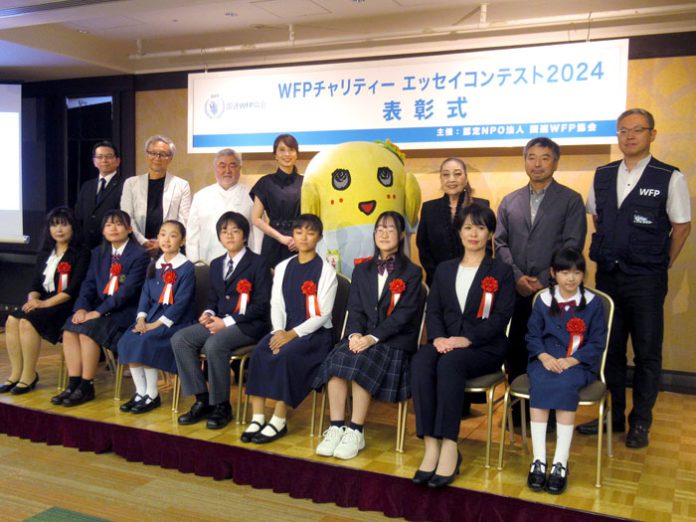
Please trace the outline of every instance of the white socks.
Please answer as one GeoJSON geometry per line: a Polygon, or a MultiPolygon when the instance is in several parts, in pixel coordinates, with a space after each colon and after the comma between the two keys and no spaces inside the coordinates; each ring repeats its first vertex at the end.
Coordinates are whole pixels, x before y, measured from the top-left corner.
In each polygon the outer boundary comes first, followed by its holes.
{"type": "Polygon", "coordinates": [[[134,367],[130,366],[130,371],[135,387],[137,396],[144,397],[147,393],[147,384],[145,370],[143,366],[134,367]]]}
{"type": "Polygon", "coordinates": [[[245,431],[245,433],[256,433],[261,429],[257,425],[252,423],[257,422],[262,428],[265,424],[265,414],[253,414],[252,417],[251,422],[245,431]]]}
{"type": "Polygon", "coordinates": [[[567,465],[574,429],[574,424],[568,425],[557,423],[557,437],[556,448],[553,463],[560,462],[565,468],[567,465]]]}
{"type": "Polygon", "coordinates": [[[546,462],[546,440],[547,422],[538,422],[530,421],[533,450],[533,460],[538,460],[545,464],[546,462]]]}
{"type": "Polygon", "coordinates": [[[157,383],[159,374],[159,370],[155,368],[145,368],[145,375],[147,383],[147,388],[146,392],[150,399],[154,399],[158,397],[158,388],[157,383]]]}
{"type": "MultiPolygon", "coordinates": [[[[277,431],[281,430],[285,427],[286,423],[286,419],[278,417],[275,415],[273,415],[268,423],[275,427],[277,431]]],[[[267,426],[261,431],[261,435],[270,436],[274,436],[278,432],[267,426]]]]}

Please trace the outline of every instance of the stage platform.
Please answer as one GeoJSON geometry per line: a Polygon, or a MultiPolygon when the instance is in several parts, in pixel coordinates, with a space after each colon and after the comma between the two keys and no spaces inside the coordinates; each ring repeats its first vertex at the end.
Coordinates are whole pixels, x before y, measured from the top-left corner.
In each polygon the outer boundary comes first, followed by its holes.
{"type": "MultiPolygon", "coordinates": [[[[233,423],[221,431],[206,430],[204,423],[187,427],[178,425],[171,409],[171,389],[162,382],[162,408],[140,416],[120,412],[113,398],[113,375],[101,366],[96,384],[97,400],[75,408],[55,407],[48,401],[56,392],[59,358],[57,348],[45,344],[39,366],[41,380],[36,390],[23,396],[0,395],[0,432],[40,443],[65,446],[98,453],[111,452],[126,459],[229,482],[230,489],[243,483],[298,497],[415,520],[597,520],[614,517],[643,520],[696,520],[696,427],[690,416],[696,405],[696,397],[662,392],[659,399],[649,449],[631,450],[623,446],[623,435],[614,435],[614,458],[604,458],[602,489],[594,486],[596,438],[576,435],[572,446],[568,491],[559,496],[529,492],[525,483],[531,454],[522,446],[519,433],[511,447],[508,437],[503,471],[484,467],[486,418],[483,405],[473,405],[474,415],[462,421],[459,446],[464,458],[461,473],[452,486],[436,492],[410,484],[410,479],[421,460],[422,444],[415,436],[415,419],[410,408],[404,454],[394,452],[396,405],[373,403],[366,427],[366,448],[351,461],[317,457],[313,452],[320,437],[310,437],[311,396],[289,416],[289,435],[267,446],[245,445],[238,439],[245,426],[233,423]]],[[[9,374],[3,334],[0,338],[0,379],[9,374]]],[[[497,458],[500,410],[496,411],[493,452],[497,458]]],[[[133,389],[129,378],[123,384],[124,401],[133,389]]],[[[592,411],[581,408],[578,421],[589,420],[592,411]]],[[[190,397],[182,397],[180,411],[185,412],[192,402],[190,397]]],[[[549,436],[548,452],[553,453],[554,441],[549,436]]]]}

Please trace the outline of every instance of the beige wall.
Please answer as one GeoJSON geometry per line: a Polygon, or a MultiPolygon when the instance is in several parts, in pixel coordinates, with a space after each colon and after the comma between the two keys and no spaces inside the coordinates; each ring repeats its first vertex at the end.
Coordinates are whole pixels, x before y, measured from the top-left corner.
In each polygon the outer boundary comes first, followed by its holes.
{"type": "MultiPolygon", "coordinates": [[[[658,134],[652,150],[657,158],[680,167],[687,176],[692,202],[696,193],[696,90],[693,85],[696,74],[696,56],[678,58],[635,60],[629,62],[629,84],[627,105],[645,107],[655,115],[658,134]]],[[[466,159],[471,183],[478,196],[489,199],[496,209],[503,196],[526,183],[520,149],[467,149],[457,150],[407,151],[406,169],[417,175],[425,201],[440,196],[437,173],[440,162],[447,156],[458,155],[466,159]]],[[[136,141],[142,145],[147,137],[156,133],[167,133],[180,147],[170,169],[188,180],[195,191],[213,182],[212,154],[190,155],[186,154],[187,110],[187,94],[186,89],[139,92],[136,98],[136,141]]],[[[670,289],[665,306],[666,326],[664,356],[664,369],[691,372],[696,372],[696,351],[692,344],[696,330],[696,271],[686,269],[696,266],[695,231],[670,273],[670,289]]],[[[595,167],[620,158],[617,146],[593,146],[589,147],[564,147],[556,178],[559,182],[570,186],[585,196],[591,183],[595,167]]],[[[274,171],[275,167],[269,145],[269,154],[246,154],[242,181],[251,186],[260,175],[274,171]]],[[[313,154],[302,152],[297,166],[302,173],[313,154]]],[[[137,158],[137,173],[146,172],[144,153],[137,158]]],[[[594,266],[588,275],[590,285],[594,280],[594,266]]]]}

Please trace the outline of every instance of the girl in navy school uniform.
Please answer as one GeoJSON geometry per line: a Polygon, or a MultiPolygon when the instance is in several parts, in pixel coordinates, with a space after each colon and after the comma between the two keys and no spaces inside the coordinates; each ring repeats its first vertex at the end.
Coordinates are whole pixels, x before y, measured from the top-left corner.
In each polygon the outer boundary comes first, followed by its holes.
{"type": "Polygon", "coordinates": [[[93,382],[99,360],[100,345],[115,352],[119,338],[131,322],[136,310],[138,297],[142,287],[149,260],[147,252],[130,237],[132,231],[130,217],[126,212],[114,209],[105,213],[102,223],[104,242],[93,250],[88,271],[73,309],[73,315],[68,319],[63,327],[64,354],[69,377],[68,388],[51,399],[52,404],[72,407],[92,400],[96,397],[93,382]]]}
{"type": "Polygon", "coordinates": [[[317,455],[349,459],[355,457],[365,446],[363,426],[372,397],[386,402],[399,402],[410,398],[410,359],[417,348],[420,318],[416,317],[422,277],[421,270],[404,255],[405,222],[402,215],[391,210],[381,214],[376,221],[374,232],[375,254],[373,258],[356,266],[350,288],[348,303],[348,317],[345,337],[328,356],[312,386],[318,388],[327,382],[331,422],[316,450],[317,455]],[[350,384],[353,399],[350,426],[345,424],[345,407],[350,384]]]}
{"type": "Polygon", "coordinates": [[[566,489],[568,474],[568,460],[580,390],[598,378],[599,367],[606,340],[607,328],[602,301],[599,297],[584,288],[583,282],[586,264],[582,253],[575,248],[565,247],[554,253],[550,269],[551,285],[537,296],[528,324],[527,345],[529,353],[528,373],[530,385],[530,406],[533,459],[527,481],[529,488],[536,492],[545,489],[550,493],[559,494],[566,489]],[[547,423],[550,409],[556,410],[557,428],[557,443],[552,468],[547,479],[546,437],[547,423]]]}
{"type": "Polygon", "coordinates": [[[194,265],[179,251],[185,242],[186,231],[183,224],[175,220],[168,220],[161,225],[157,239],[161,255],[158,259],[151,261],[140,297],[136,321],[118,342],[119,362],[129,365],[135,388],[135,394],[130,400],[120,406],[120,411],[140,414],[153,410],[161,405],[157,384],[159,370],[177,374],[177,366],[170,342],[172,335],[195,321],[195,280],[194,265]]]}
{"type": "Polygon", "coordinates": [[[332,346],[332,310],[337,289],[337,279],[335,269],[316,254],[316,246],[322,236],[323,226],[319,218],[311,214],[303,214],[294,223],[292,235],[298,254],[279,263],[275,269],[271,295],[271,311],[272,331],[259,342],[251,357],[246,391],[251,397],[253,412],[252,421],[241,437],[242,442],[268,443],[287,434],[286,416],[288,407],[296,408],[309,393],[316,374],[332,346]],[[265,421],[264,409],[266,397],[276,401],[274,413],[269,422],[265,421]]]}

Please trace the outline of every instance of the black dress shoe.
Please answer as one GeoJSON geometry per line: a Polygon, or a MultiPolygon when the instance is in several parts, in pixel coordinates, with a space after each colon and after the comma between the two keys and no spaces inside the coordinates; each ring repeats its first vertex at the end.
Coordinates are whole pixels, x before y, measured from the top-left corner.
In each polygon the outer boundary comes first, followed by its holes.
{"type": "Polygon", "coordinates": [[[249,424],[249,428],[250,427],[255,424],[258,428],[258,430],[252,432],[246,431],[242,433],[241,437],[241,441],[245,443],[251,442],[255,435],[257,435],[265,426],[256,421],[252,420],[249,424]]]}
{"type": "Polygon", "coordinates": [[[151,411],[156,408],[161,406],[161,399],[159,395],[152,400],[147,394],[142,400],[137,403],[131,408],[130,412],[136,414],[140,414],[145,413],[151,411]],[[151,402],[147,402],[149,398],[151,402]]]}
{"type": "Polygon", "coordinates": [[[265,427],[269,427],[276,432],[273,435],[269,436],[262,434],[261,430],[255,433],[253,437],[251,438],[251,442],[258,444],[263,444],[272,442],[286,435],[287,433],[287,424],[279,431],[273,424],[267,423],[265,427]]]}
{"type": "Polygon", "coordinates": [[[546,464],[537,459],[532,464],[527,480],[527,485],[532,491],[541,492],[545,488],[547,479],[546,470],[546,464]]]}
{"type": "MultiPolygon", "coordinates": [[[[576,429],[580,434],[587,435],[598,435],[598,421],[596,418],[595,420],[579,425],[576,429]]],[[[612,433],[625,433],[625,422],[612,421],[612,433]]]]}
{"type": "Polygon", "coordinates": [[[546,491],[552,494],[560,494],[564,492],[567,486],[568,466],[564,467],[560,462],[556,462],[553,466],[546,482],[546,491]]]}
{"type": "Polygon", "coordinates": [[[62,404],[67,407],[71,407],[76,406],[95,399],[95,392],[93,387],[85,391],[81,388],[77,388],[71,395],[63,400],[62,404]]]}
{"type": "Polygon", "coordinates": [[[458,454],[457,463],[454,472],[448,476],[444,476],[434,473],[431,479],[427,483],[430,488],[437,489],[444,487],[452,483],[457,475],[459,474],[461,462],[462,462],[462,456],[458,450],[458,454]]]}
{"type": "Polygon", "coordinates": [[[648,438],[649,428],[641,425],[636,425],[631,427],[627,435],[625,443],[628,448],[637,449],[643,448],[648,446],[649,442],[649,436],[648,438]]]}
{"type": "Polygon", "coordinates": [[[68,398],[72,394],[73,390],[67,388],[59,394],[54,396],[50,399],[50,402],[55,405],[62,405],[64,400],[68,398]]]}
{"type": "Polygon", "coordinates": [[[412,482],[417,485],[427,485],[429,481],[433,478],[435,474],[435,470],[427,471],[417,470],[412,479],[412,482]]]}
{"type": "Polygon", "coordinates": [[[18,383],[19,381],[12,382],[12,381],[7,380],[4,384],[0,386],[0,393],[7,393],[11,391],[18,383]]]}
{"type": "Polygon", "coordinates": [[[143,400],[143,397],[139,395],[136,393],[130,400],[125,403],[124,403],[119,407],[120,411],[125,412],[130,412],[135,405],[139,402],[143,400]]]}
{"type": "Polygon", "coordinates": [[[20,380],[17,384],[10,392],[14,395],[19,395],[27,393],[35,388],[39,380],[39,376],[37,372],[34,379],[31,383],[27,384],[20,380]],[[25,386],[19,386],[23,384],[25,386]]]}
{"type": "Polygon", "coordinates": [[[233,418],[232,406],[228,403],[215,405],[213,412],[208,419],[207,424],[207,429],[221,429],[228,425],[233,418]]]}
{"type": "Polygon", "coordinates": [[[188,412],[178,417],[178,424],[183,425],[191,425],[196,423],[203,419],[207,418],[214,412],[214,406],[208,405],[207,403],[200,401],[196,401],[188,412]]]}

